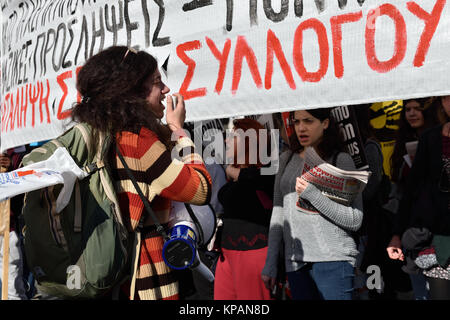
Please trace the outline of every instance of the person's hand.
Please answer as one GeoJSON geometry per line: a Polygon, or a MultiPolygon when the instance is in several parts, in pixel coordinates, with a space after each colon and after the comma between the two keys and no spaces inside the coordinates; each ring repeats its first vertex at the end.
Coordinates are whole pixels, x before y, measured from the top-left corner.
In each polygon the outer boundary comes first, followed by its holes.
{"type": "Polygon", "coordinates": [[[297,177],[296,180],[296,184],[295,188],[296,192],[300,195],[307,187],[309,184],[310,183],[300,177],[297,177]]]}
{"type": "Polygon", "coordinates": [[[172,96],[168,95],[167,100],[166,121],[169,127],[172,131],[176,131],[183,128],[184,120],[185,122],[186,113],[184,100],[182,95],[178,93],[172,94],[177,97],[177,105],[173,109],[173,100],[172,96]]]}
{"type": "Polygon", "coordinates": [[[272,291],[276,283],[276,278],[267,276],[267,275],[262,274],[264,275],[261,276],[265,286],[268,290],[272,291]]]}
{"type": "Polygon", "coordinates": [[[0,155],[0,167],[3,167],[7,169],[9,168],[11,164],[11,160],[10,159],[7,155],[1,154],[0,155]]]}
{"type": "Polygon", "coordinates": [[[447,122],[447,123],[443,125],[442,130],[442,134],[447,137],[450,137],[450,122],[447,122]]]}
{"type": "Polygon", "coordinates": [[[404,259],[404,255],[401,249],[401,241],[399,236],[395,235],[394,235],[388,245],[387,249],[386,249],[390,258],[390,259],[403,261],[404,259]]]}
{"type": "Polygon", "coordinates": [[[237,181],[240,173],[240,168],[232,165],[228,165],[226,168],[226,173],[227,179],[229,179],[233,181],[237,181]]]}

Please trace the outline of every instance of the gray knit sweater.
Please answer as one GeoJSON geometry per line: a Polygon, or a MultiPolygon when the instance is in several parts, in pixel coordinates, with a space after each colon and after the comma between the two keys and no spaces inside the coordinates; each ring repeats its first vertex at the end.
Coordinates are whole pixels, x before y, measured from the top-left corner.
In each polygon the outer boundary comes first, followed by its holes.
{"type": "MultiPolygon", "coordinates": [[[[285,260],[286,272],[297,271],[306,262],[316,262],[347,261],[354,265],[358,251],[351,235],[351,231],[356,231],[360,228],[363,216],[362,207],[362,198],[361,193],[349,207],[337,203],[324,196],[316,187],[311,184],[302,192],[301,197],[308,200],[320,213],[311,213],[302,210],[296,206],[298,195],[295,191],[296,178],[301,175],[304,162],[297,152],[291,156],[291,151],[286,151],[280,157],[280,165],[278,173],[275,179],[274,194],[274,205],[270,225],[268,251],[265,265],[262,274],[272,277],[276,277],[277,271],[278,254],[284,239],[285,260]]],[[[336,160],[336,166],[344,170],[355,170],[354,162],[348,153],[339,153],[336,160]]],[[[331,162],[330,158],[325,161],[331,162]]]]}

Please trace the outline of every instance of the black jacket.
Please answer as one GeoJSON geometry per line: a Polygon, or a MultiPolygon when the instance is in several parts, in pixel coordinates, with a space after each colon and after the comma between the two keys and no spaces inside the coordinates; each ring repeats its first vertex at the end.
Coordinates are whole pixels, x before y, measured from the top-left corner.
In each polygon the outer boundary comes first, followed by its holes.
{"type": "MultiPolygon", "coordinates": [[[[442,126],[438,126],[425,131],[420,138],[416,155],[410,172],[407,178],[407,182],[405,191],[400,203],[398,218],[394,234],[401,235],[409,227],[426,228],[435,236],[441,236],[445,237],[450,236],[450,213],[448,209],[449,197],[449,192],[444,192],[440,190],[439,183],[442,174],[446,175],[445,169],[443,172],[442,149],[442,126]]],[[[448,253],[448,248],[443,249],[448,253]]]]}

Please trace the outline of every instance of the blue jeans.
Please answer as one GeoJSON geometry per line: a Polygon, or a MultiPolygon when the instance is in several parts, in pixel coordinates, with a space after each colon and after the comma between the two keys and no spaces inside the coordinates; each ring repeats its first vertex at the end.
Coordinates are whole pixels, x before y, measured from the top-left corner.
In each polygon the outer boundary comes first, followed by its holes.
{"type": "Polygon", "coordinates": [[[415,300],[430,300],[430,294],[428,289],[427,288],[427,281],[426,277],[422,274],[409,274],[410,280],[411,278],[411,283],[415,297],[415,300]]]}
{"type": "Polygon", "coordinates": [[[338,261],[336,262],[322,262],[308,263],[300,269],[294,272],[288,272],[287,275],[293,301],[294,300],[352,300],[354,272],[354,267],[349,263],[345,261],[338,261]]]}

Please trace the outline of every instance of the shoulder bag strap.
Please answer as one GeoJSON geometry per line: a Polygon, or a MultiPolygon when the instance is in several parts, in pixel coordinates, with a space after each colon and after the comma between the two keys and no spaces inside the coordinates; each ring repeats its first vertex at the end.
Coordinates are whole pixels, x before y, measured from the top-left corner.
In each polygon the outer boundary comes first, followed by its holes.
{"type": "Polygon", "coordinates": [[[198,230],[198,236],[201,244],[204,244],[203,231],[203,229],[192,208],[190,204],[188,203],[184,203],[185,207],[187,210],[191,219],[192,219],[198,230]]]}
{"type": "MultiPolygon", "coordinates": [[[[154,213],[147,198],[143,194],[141,189],[138,185],[136,180],[124,159],[120,151],[118,146],[116,144],[116,149],[119,157],[124,167],[136,190],[144,205],[147,212],[150,216],[155,224],[157,228],[156,230],[163,236],[164,240],[170,239],[154,213]]],[[[139,224],[138,228],[142,229],[145,216],[146,215],[142,215],[139,224]]]]}

